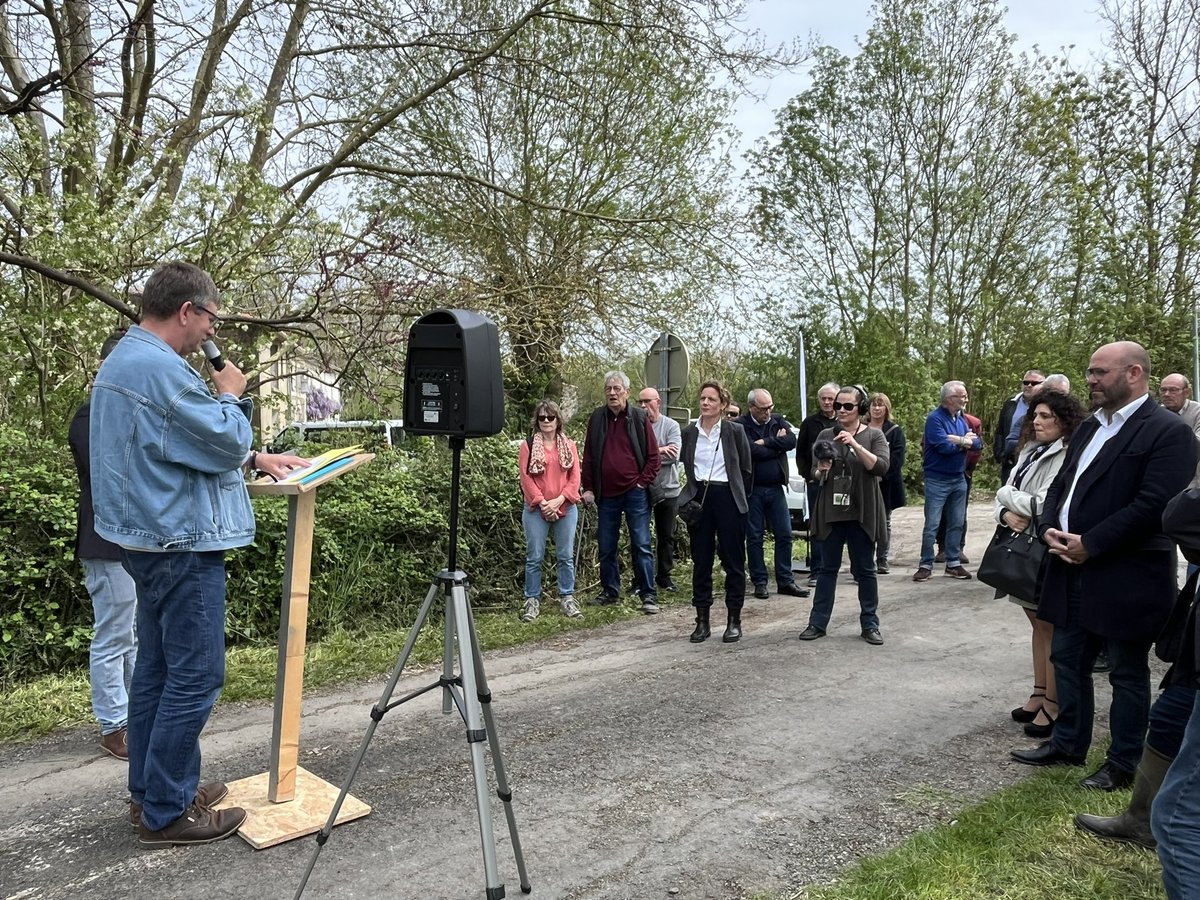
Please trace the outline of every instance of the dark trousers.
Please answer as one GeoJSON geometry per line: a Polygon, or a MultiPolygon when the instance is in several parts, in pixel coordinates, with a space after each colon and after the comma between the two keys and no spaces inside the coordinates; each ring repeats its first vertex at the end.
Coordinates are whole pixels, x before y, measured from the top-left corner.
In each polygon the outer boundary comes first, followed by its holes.
{"type": "Polygon", "coordinates": [[[812,539],[812,526],[821,486],[819,482],[806,482],[808,508],[809,530],[809,546],[808,561],[811,576],[816,576],[821,560],[820,542],[812,539]]]}
{"type": "Polygon", "coordinates": [[[1146,743],[1162,756],[1172,759],[1178,755],[1195,702],[1197,691],[1193,688],[1177,684],[1169,684],[1158,696],[1151,708],[1146,743]]]}
{"type": "Polygon", "coordinates": [[[718,553],[725,573],[725,602],[729,611],[740,611],[743,606],[746,580],[745,559],[746,514],[738,511],[728,484],[716,483],[709,484],[706,492],[702,482],[699,495],[704,497],[702,514],[698,523],[688,528],[693,562],[693,605],[698,608],[709,608],[713,602],[713,569],[715,557],[718,553]]]}
{"type": "Polygon", "coordinates": [[[823,541],[818,542],[821,546],[821,566],[817,573],[817,584],[809,624],[823,631],[827,630],[833,608],[837,577],[841,564],[843,546],[850,551],[851,571],[858,583],[857,587],[860,606],[860,625],[863,630],[879,628],[878,609],[878,586],[874,557],[875,545],[860,523],[855,521],[830,523],[830,535],[823,541]]]}
{"type": "Polygon", "coordinates": [[[1109,714],[1112,742],[1106,757],[1113,766],[1125,772],[1134,772],[1141,757],[1148,724],[1151,692],[1148,659],[1150,641],[1130,641],[1104,637],[1084,629],[1080,623],[1081,581],[1079,574],[1073,571],[1067,577],[1067,625],[1055,626],[1050,659],[1055,668],[1060,711],[1052,737],[1053,745],[1063,753],[1084,756],[1090,748],[1095,714],[1092,666],[1099,652],[1107,646],[1110,665],[1109,680],[1112,687],[1112,700],[1109,714]]]}

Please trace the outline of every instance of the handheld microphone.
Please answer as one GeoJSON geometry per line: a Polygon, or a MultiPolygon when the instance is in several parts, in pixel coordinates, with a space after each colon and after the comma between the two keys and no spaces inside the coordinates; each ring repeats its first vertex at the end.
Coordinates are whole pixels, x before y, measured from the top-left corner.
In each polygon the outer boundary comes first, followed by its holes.
{"type": "Polygon", "coordinates": [[[205,356],[212,367],[216,371],[220,371],[225,367],[225,362],[217,345],[211,340],[207,340],[202,343],[201,348],[205,356]]]}

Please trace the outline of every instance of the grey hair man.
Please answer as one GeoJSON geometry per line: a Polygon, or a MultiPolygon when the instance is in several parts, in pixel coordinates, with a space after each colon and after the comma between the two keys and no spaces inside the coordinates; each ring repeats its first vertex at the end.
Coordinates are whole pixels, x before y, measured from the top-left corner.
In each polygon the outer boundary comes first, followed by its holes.
{"type": "MultiPolygon", "coordinates": [[[[820,488],[820,482],[814,474],[812,448],[821,432],[836,425],[833,406],[840,387],[836,382],[826,382],[817,391],[818,408],[801,423],[797,437],[796,456],[798,471],[806,479],[807,505],[810,516],[815,509],[820,488]]],[[[816,586],[815,576],[820,560],[820,542],[810,541],[808,562],[810,570],[809,586],[816,586]]]]}
{"type": "Polygon", "coordinates": [[[654,387],[646,387],[639,393],[637,404],[647,415],[656,436],[661,463],[659,470],[649,489],[654,531],[656,570],[655,577],[657,589],[674,592],[676,587],[671,577],[673,566],[673,549],[679,497],[681,487],[678,475],[679,455],[681,447],[681,429],[676,421],[662,413],[660,393],[654,387]]]}
{"type": "Polygon", "coordinates": [[[1008,400],[1003,406],[997,428],[994,455],[1001,468],[1001,484],[1006,483],[1016,458],[1016,450],[1023,421],[1037,392],[1042,389],[1047,378],[1040,370],[1029,370],[1023,375],[1021,392],[1008,400]]]}
{"type": "MultiPolygon", "coordinates": [[[[1163,407],[1181,417],[1200,441],[1200,402],[1191,399],[1191,384],[1183,374],[1173,373],[1164,377],[1160,382],[1159,395],[1163,407]]],[[[1200,464],[1189,488],[1200,487],[1200,464]]]]}
{"type": "Polygon", "coordinates": [[[1071,393],[1071,385],[1069,379],[1065,374],[1056,373],[1047,376],[1041,387],[1041,391],[1051,390],[1066,394],[1071,393]]]}
{"type": "Polygon", "coordinates": [[[581,467],[582,497],[585,504],[596,504],[598,511],[597,543],[599,552],[602,593],[596,602],[600,605],[616,604],[620,597],[620,569],[618,559],[618,543],[622,515],[627,520],[635,561],[635,581],[639,590],[643,612],[651,615],[658,612],[649,530],[650,507],[648,490],[662,465],[656,436],[648,416],[637,406],[629,403],[629,379],[623,372],[613,370],[604,375],[605,404],[594,410],[588,421],[581,467]]]}
{"type": "Polygon", "coordinates": [[[963,415],[968,396],[964,382],[954,380],[944,383],[940,393],[941,404],[927,416],[923,436],[923,462],[925,489],[924,523],[920,561],[913,580],[922,583],[930,578],[935,557],[934,547],[935,537],[944,511],[947,518],[945,551],[946,575],[966,581],[972,577],[961,565],[962,538],[968,491],[965,473],[968,451],[983,449],[980,437],[972,431],[963,415]]]}
{"type": "Polygon", "coordinates": [[[790,423],[775,412],[771,394],[764,388],[755,388],[748,393],[748,412],[737,419],[745,431],[750,442],[751,459],[754,475],[753,488],[748,498],[747,535],[748,566],[756,599],[769,598],[767,587],[768,576],[764,556],[765,533],[768,526],[774,538],[774,571],[778,593],[803,598],[810,592],[796,586],[792,566],[792,537],[791,520],[784,489],[789,480],[788,454],[795,449],[797,441],[790,423]]]}

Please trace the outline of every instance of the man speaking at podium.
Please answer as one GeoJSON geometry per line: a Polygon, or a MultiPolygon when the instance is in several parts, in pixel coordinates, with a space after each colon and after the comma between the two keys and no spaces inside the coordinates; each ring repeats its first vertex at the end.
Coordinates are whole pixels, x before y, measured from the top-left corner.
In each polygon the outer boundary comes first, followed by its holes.
{"type": "Polygon", "coordinates": [[[136,583],[138,652],[130,693],[128,726],[130,817],[144,846],[208,843],[234,834],[246,818],[244,809],[211,810],[228,791],[220,781],[200,785],[200,735],[224,682],[225,551],[252,542],[256,528],[242,470],[246,464],[277,477],[307,462],[299,457],[250,453],[252,400],[240,398],[247,380],[238,367],[215,358],[210,375],[219,395],[215,399],[200,375],[184,359],[214,335],[220,324],[220,298],[212,278],[194,265],[174,261],[156,269],[144,287],[142,325],[132,327],[101,366],[93,389],[90,431],[92,481],[96,532],[122,548],[122,563],[136,583]]]}

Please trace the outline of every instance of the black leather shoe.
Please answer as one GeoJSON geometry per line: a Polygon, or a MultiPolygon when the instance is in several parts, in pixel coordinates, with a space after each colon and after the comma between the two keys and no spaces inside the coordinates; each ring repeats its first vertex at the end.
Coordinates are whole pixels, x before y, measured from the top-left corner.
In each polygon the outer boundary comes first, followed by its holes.
{"type": "Polygon", "coordinates": [[[727,626],[722,637],[722,642],[727,643],[731,643],[739,641],[742,635],[740,619],[740,615],[730,614],[728,618],[727,626]]]}
{"type": "Polygon", "coordinates": [[[798,587],[794,582],[778,586],[778,594],[803,598],[810,596],[810,590],[798,587]]]}
{"type": "Polygon", "coordinates": [[[617,595],[604,592],[596,596],[592,603],[597,606],[608,606],[615,605],[621,602],[621,598],[617,595]]]}
{"type": "Polygon", "coordinates": [[[800,632],[799,639],[803,641],[809,641],[818,639],[823,637],[827,634],[825,631],[814,626],[810,625],[801,633],[800,632]]]}
{"type": "Polygon", "coordinates": [[[677,592],[677,587],[673,581],[674,580],[667,580],[666,582],[658,584],[658,590],[662,591],[673,592],[677,592]]]}
{"type": "Polygon", "coordinates": [[[1054,747],[1052,741],[1046,741],[1033,750],[1013,750],[1010,754],[1015,761],[1028,765],[1037,766],[1066,765],[1082,765],[1085,761],[1085,756],[1078,756],[1066,753],[1054,747]]]}
{"type": "Polygon", "coordinates": [[[768,590],[765,584],[755,584],[753,590],[753,596],[757,599],[768,599],[770,595],[768,590]]]}
{"type": "Polygon", "coordinates": [[[1105,761],[1094,773],[1083,779],[1079,783],[1081,787],[1100,790],[1110,792],[1128,787],[1133,784],[1135,776],[1134,772],[1127,772],[1112,765],[1109,761],[1105,761]]]}
{"type": "Polygon", "coordinates": [[[863,630],[861,634],[863,640],[869,644],[874,645],[882,645],[884,642],[880,632],[878,629],[872,629],[868,628],[863,630]]]}
{"type": "Polygon", "coordinates": [[[703,642],[709,638],[711,634],[710,627],[708,621],[698,621],[694,630],[689,637],[689,641],[693,643],[699,643],[703,642]]]}

